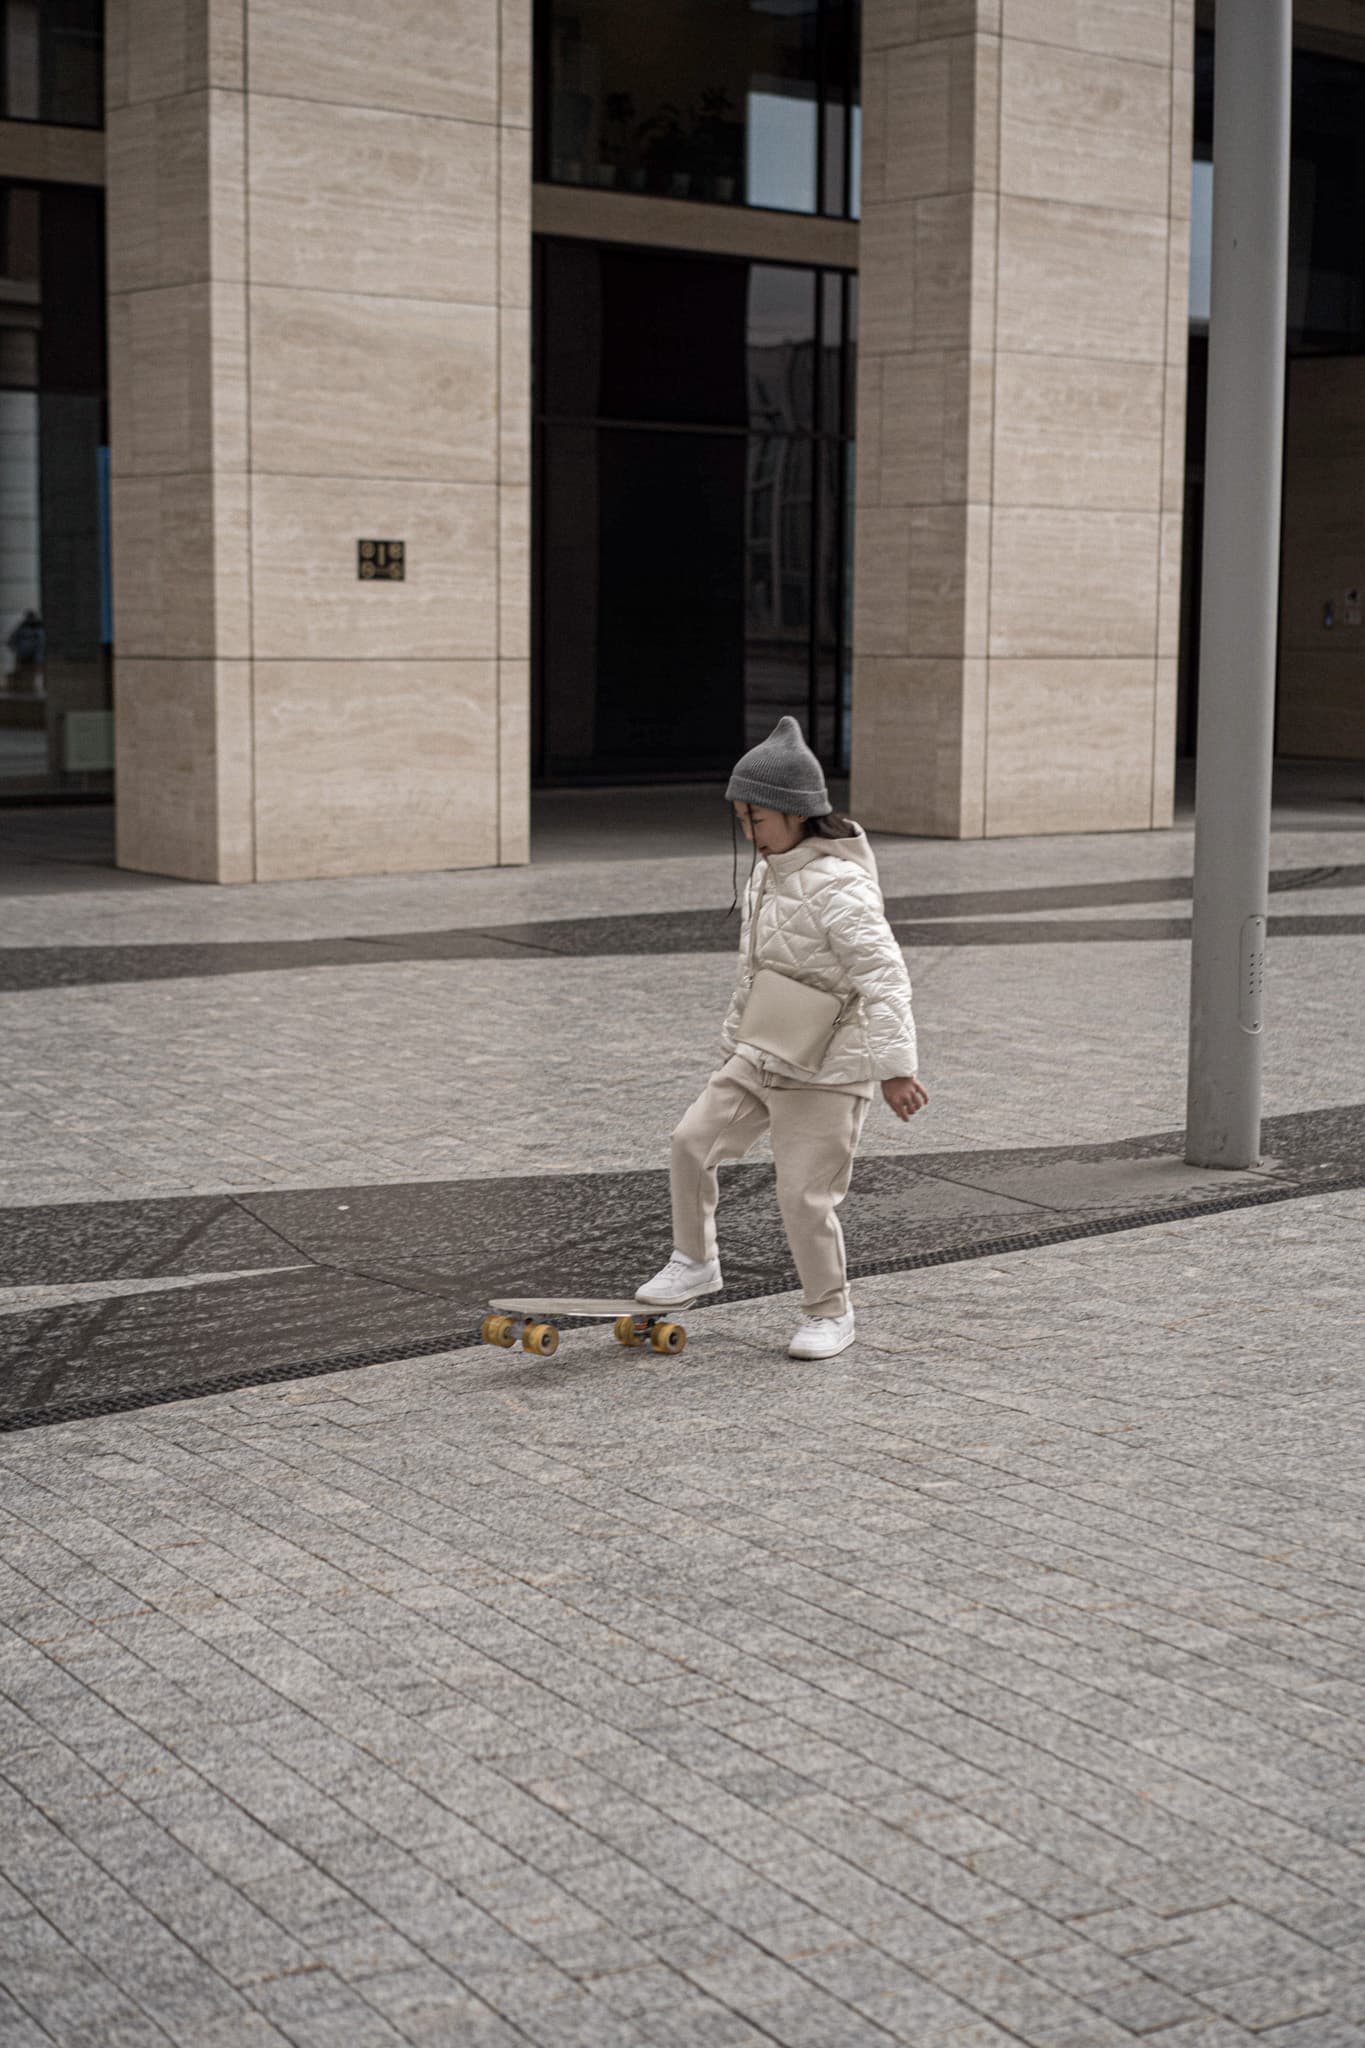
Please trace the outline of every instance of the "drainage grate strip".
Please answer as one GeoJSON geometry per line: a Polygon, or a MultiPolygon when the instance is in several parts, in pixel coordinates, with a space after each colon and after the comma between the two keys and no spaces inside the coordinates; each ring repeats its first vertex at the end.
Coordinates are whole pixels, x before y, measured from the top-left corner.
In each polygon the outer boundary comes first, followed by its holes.
{"type": "MultiPolygon", "coordinates": [[[[1365,1170],[1310,1182],[1282,1183],[1205,1200],[1191,1200],[1153,1209],[1105,1214],[910,1254],[900,1260],[851,1263],[850,1278],[868,1278],[939,1267],[1196,1218],[1365,1188],[1365,1170]]],[[[0,1415],[0,1434],[113,1415],[272,1384],[278,1384],[472,1348],[478,1341],[475,1331],[384,1347],[342,1350],[324,1357],[241,1372],[216,1380],[182,1383],[147,1393],[129,1393],[0,1415]]],[[[730,1290],[708,1300],[708,1306],[765,1298],[792,1290],[796,1276],[786,1273],[771,1282],[730,1290]]],[[[566,1326],[586,1320],[565,1317],[566,1326]]]]}

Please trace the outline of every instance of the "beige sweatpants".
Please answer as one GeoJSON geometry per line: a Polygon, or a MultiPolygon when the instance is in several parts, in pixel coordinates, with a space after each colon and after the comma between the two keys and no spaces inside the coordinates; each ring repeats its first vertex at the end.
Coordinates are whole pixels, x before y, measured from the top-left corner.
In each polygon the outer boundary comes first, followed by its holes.
{"type": "Polygon", "coordinates": [[[671,1174],[674,1246],[692,1259],[707,1260],[718,1255],[715,1222],[719,1162],[739,1160],[766,1130],[770,1129],[780,1213],[802,1287],[806,1314],[821,1316],[843,1315],[849,1307],[844,1241],[836,1209],[846,1195],[868,1102],[863,1096],[823,1086],[767,1085],[758,1066],[737,1054],[712,1076],[673,1132],[671,1174]]]}

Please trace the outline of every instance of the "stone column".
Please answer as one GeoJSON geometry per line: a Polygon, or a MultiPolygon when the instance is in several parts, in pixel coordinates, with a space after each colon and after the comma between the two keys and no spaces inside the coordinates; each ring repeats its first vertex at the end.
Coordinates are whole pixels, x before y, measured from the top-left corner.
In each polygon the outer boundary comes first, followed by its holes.
{"type": "Polygon", "coordinates": [[[853,800],[863,822],[885,830],[956,837],[1141,828],[1172,821],[1183,459],[1193,44],[1192,0],[866,0],[855,609],[853,800]]]}
{"type": "Polygon", "coordinates": [[[118,849],[122,865],[216,881],[347,874],[523,861],[528,855],[530,0],[414,0],[378,14],[359,0],[111,0],[108,27],[108,163],[118,849]],[[361,539],[403,542],[405,580],[359,579],[361,539]]]}

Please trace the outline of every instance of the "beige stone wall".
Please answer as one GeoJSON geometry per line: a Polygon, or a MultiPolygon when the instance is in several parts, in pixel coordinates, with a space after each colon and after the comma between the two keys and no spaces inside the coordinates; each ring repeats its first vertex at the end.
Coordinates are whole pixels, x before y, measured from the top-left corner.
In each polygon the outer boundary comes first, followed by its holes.
{"type": "Polygon", "coordinates": [[[105,174],[105,136],[99,131],[57,127],[26,120],[0,119],[0,177],[21,182],[38,181],[102,186],[105,174]]]}
{"type": "Polygon", "coordinates": [[[1365,630],[1359,606],[1346,605],[1349,592],[1365,593],[1365,360],[1358,358],[1300,359],[1290,365],[1286,419],[1279,675],[1276,747],[1282,755],[1350,759],[1365,756],[1365,630]],[[1324,606],[1333,604],[1335,625],[1324,625],[1324,606]]]}
{"type": "Polygon", "coordinates": [[[861,818],[883,829],[955,836],[1148,827],[1171,821],[1184,425],[1193,23],[1186,0],[886,0],[866,0],[864,192],[861,242],[853,800],[861,818]]]}
{"type": "Polygon", "coordinates": [[[528,856],[530,0],[410,0],[383,22],[357,0],[115,0],[108,12],[108,163],[119,860],[127,866],[228,881],[523,861],[528,856]],[[406,542],[406,581],[360,583],[355,554],[361,536],[406,542]]]}

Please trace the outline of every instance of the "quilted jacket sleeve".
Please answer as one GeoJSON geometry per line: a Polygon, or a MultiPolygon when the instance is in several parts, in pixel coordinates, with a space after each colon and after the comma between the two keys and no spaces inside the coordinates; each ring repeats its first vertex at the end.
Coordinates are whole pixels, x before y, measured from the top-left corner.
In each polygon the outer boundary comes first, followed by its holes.
{"type": "Polygon", "coordinates": [[[736,1051],[738,1025],[748,996],[751,979],[748,967],[748,943],[750,924],[754,906],[754,877],[752,873],[745,887],[742,900],[737,979],[721,1034],[722,1049],[728,1057],[736,1051]]]}
{"type": "Polygon", "coordinates": [[[841,862],[842,873],[818,897],[826,940],[853,987],[862,997],[868,1044],[877,1080],[917,1075],[917,1048],[910,979],[904,956],[887,920],[877,884],[870,875],[841,862]]]}

